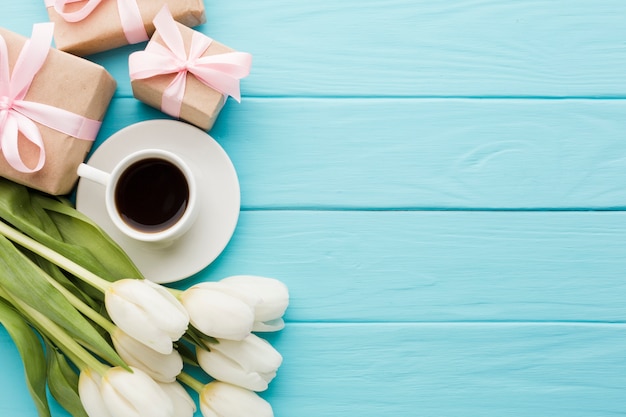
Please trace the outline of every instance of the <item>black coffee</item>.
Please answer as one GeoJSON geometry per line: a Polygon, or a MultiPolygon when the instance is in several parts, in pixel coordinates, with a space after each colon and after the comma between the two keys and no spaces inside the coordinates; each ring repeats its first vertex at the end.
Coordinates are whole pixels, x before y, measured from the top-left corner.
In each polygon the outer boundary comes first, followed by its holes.
{"type": "Polygon", "coordinates": [[[189,188],[183,172],[177,167],[168,161],[157,158],[149,158],[135,163],[128,167],[120,177],[115,192],[115,201],[118,212],[124,221],[130,226],[142,232],[158,232],[166,229],[174,224],[184,215],[189,199],[189,188]]]}

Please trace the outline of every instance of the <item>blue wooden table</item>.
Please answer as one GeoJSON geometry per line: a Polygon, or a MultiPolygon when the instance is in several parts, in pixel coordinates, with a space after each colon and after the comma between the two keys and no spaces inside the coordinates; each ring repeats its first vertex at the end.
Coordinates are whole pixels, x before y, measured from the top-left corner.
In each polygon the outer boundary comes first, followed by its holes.
{"type": "MultiPolygon", "coordinates": [[[[242,82],[243,103],[228,102],[210,134],[225,148],[237,169],[241,185],[242,211],[236,232],[222,256],[183,285],[238,274],[275,276],[289,285],[292,297],[285,330],[269,338],[285,358],[278,375],[264,396],[272,403],[277,417],[398,416],[605,416],[626,414],[626,86],[626,2],[619,0],[504,1],[472,0],[319,0],[314,2],[229,0],[206,2],[208,23],[197,28],[220,42],[254,55],[252,74],[242,82]]],[[[120,83],[96,145],[132,122],[167,117],[133,99],[127,73],[127,55],[145,45],[136,45],[88,57],[107,68],[120,83]]],[[[24,385],[20,357],[5,332],[0,329],[0,416],[33,417],[37,414],[24,385]]],[[[41,0],[19,1],[0,0],[0,25],[28,36],[33,22],[48,20],[41,0]]],[[[56,406],[55,416],[68,415],[56,406]]]]}

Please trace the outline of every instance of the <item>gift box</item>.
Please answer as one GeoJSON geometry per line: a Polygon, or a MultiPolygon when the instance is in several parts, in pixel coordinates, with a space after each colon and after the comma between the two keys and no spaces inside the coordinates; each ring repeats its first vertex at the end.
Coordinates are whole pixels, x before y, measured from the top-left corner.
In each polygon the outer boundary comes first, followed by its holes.
{"type": "Polygon", "coordinates": [[[206,22],[204,0],[49,0],[45,1],[51,23],[55,23],[55,41],[57,49],[83,56],[116,48],[125,45],[147,41],[154,31],[153,19],[164,5],[168,6],[175,20],[189,27],[193,27],[206,22]]]}
{"type": "Polygon", "coordinates": [[[76,172],[79,164],[83,162],[92,145],[116,88],[116,82],[104,68],[82,58],[51,48],[53,24],[48,23],[35,25],[30,42],[26,43],[27,38],[0,27],[0,137],[2,141],[0,149],[0,176],[53,195],[61,195],[69,193],[78,179],[76,172]]]}
{"type": "Polygon", "coordinates": [[[236,51],[192,29],[173,21],[165,7],[154,20],[156,30],[145,50],[132,53],[129,58],[129,67],[133,94],[135,98],[173,117],[190,123],[204,130],[210,130],[229,96],[240,102],[240,79],[249,74],[252,58],[249,53],[236,51]]]}

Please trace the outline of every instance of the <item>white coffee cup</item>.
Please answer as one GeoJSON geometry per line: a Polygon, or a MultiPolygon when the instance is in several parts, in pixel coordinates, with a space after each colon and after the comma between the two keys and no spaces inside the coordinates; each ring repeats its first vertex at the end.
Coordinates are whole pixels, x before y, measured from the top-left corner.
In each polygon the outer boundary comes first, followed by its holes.
{"type": "Polygon", "coordinates": [[[184,234],[191,227],[199,212],[196,182],[192,170],[180,157],[171,152],[158,149],[148,149],[135,152],[122,159],[109,173],[84,163],[79,166],[77,172],[80,177],[100,184],[105,187],[105,203],[107,212],[114,225],[123,233],[133,239],[146,242],[170,242],[184,234]]]}

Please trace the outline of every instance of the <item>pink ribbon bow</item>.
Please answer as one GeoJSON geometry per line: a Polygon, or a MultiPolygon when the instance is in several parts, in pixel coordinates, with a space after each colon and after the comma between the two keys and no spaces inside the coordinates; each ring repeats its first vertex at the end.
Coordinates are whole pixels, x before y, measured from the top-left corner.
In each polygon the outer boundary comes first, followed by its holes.
{"type": "MultiPolygon", "coordinates": [[[[149,38],[144,26],[142,18],[136,0],[117,0],[118,10],[120,17],[123,30],[129,44],[133,44],[148,40],[149,38]]],[[[54,7],[55,11],[66,21],[72,23],[84,20],[105,0],[89,0],[80,8],[72,12],[65,12],[65,5],[78,2],[85,0],[45,0],[46,7],[54,7]]]]}
{"type": "Polygon", "coordinates": [[[196,31],[193,32],[189,55],[186,54],[183,38],[172,17],[166,5],[154,19],[154,24],[166,47],[156,42],[150,42],[145,50],[132,53],[129,58],[129,70],[131,79],[144,79],[167,74],[177,74],[165,90],[162,99],[161,111],[178,119],[185,91],[187,73],[191,73],[204,84],[240,102],[240,80],[249,74],[252,58],[249,53],[239,52],[232,52],[208,56],[202,56],[212,43],[212,39],[196,31]]]}
{"type": "Polygon", "coordinates": [[[10,77],[9,72],[8,48],[5,40],[0,34],[0,148],[10,166],[20,172],[31,173],[40,170],[45,163],[45,153],[43,141],[41,134],[35,122],[79,139],[94,141],[102,122],[89,119],[71,112],[48,105],[24,100],[26,95],[35,76],[44,63],[49,52],[53,34],[53,23],[48,23],[34,25],[31,39],[26,42],[17,59],[10,77]],[[39,158],[35,168],[28,168],[19,153],[18,144],[19,131],[29,141],[36,145],[39,151],[39,158]]]}

